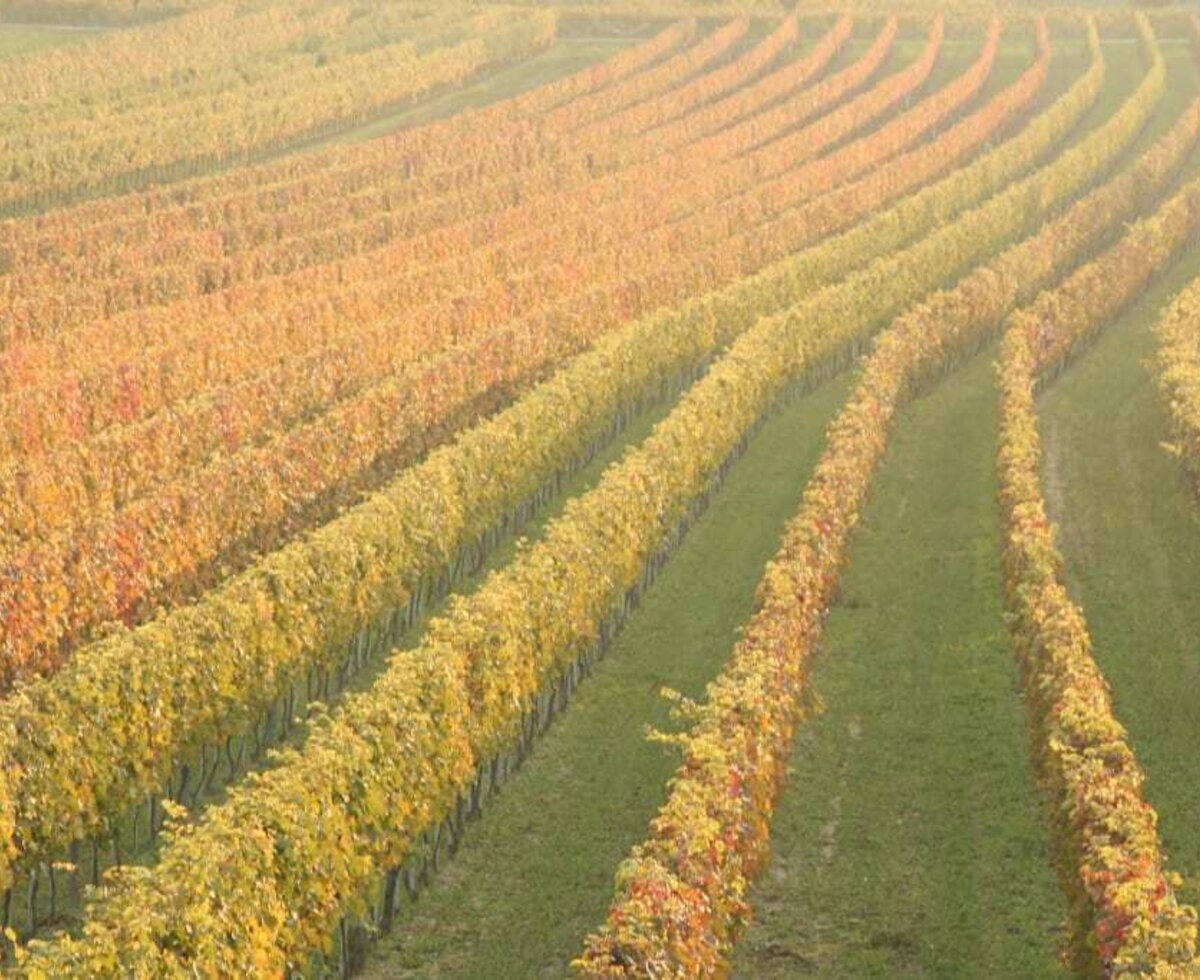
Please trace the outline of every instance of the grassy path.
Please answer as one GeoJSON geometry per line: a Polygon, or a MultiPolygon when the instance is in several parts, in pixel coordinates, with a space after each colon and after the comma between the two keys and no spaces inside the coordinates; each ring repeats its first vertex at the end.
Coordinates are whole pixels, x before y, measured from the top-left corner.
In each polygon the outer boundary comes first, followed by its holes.
{"type": "Polygon", "coordinates": [[[841,605],[831,613],[814,685],[827,711],[800,730],[789,782],[774,819],[772,862],[752,899],[758,917],[735,954],[736,976],[751,978],[817,976],[1047,976],[1056,972],[1055,949],[1065,910],[1049,861],[1049,835],[1027,762],[1028,743],[1012,653],[1003,625],[994,454],[996,411],[989,357],[985,355],[913,406],[901,421],[855,542],[841,605]]]}
{"type": "Polygon", "coordinates": [[[0,59],[12,57],[53,47],[65,46],[95,37],[101,30],[82,30],[75,28],[34,25],[0,24],[0,59]]]}
{"type": "Polygon", "coordinates": [[[676,553],[591,679],[581,687],[572,706],[470,831],[459,853],[373,952],[366,976],[515,978],[562,977],[584,934],[602,918],[611,896],[612,873],[665,797],[665,782],[677,762],[667,750],[644,739],[644,725],[672,726],[659,691],[665,685],[697,696],[726,659],[737,626],[749,616],[761,568],[774,550],[783,523],[792,512],[823,443],[824,424],[847,393],[844,376],[795,401],[767,422],[729,477],[725,487],[676,553]]]}
{"type": "Polygon", "coordinates": [[[1195,760],[1200,731],[1200,515],[1183,485],[1179,464],[1158,446],[1165,434],[1152,381],[1143,363],[1155,345],[1150,330],[1159,310],[1175,291],[1200,274],[1200,252],[1194,251],[1170,271],[1046,392],[1040,406],[1046,453],[1044,483],[1075,599],[1082,603],[1091,631],[1097,660],[1112,687],[1117,717],[1130,731],[1131,744],[1147,776],[1146,795],[1160,815],[1160,832],[1170,866],[1186,876],[1181,899],[1200,903],[1200,771],[1195,760]]]}

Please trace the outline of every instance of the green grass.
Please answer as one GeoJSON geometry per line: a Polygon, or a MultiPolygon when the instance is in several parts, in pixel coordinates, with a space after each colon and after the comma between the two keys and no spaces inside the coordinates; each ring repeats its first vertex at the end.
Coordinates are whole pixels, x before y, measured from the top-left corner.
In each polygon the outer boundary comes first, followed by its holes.
{"type": "Polygon", "coordinates": [[[50,48],[73,44],[96,36],[97,31],[45,26],[32,26],[5,24],[0,23],[0,59],[6,58],[50,48]]]}
{"type": "Polygon", "coordinates": [[[996,408],[989,357],[980,357],[903,414],[852,547],[842,599],[829,618],[814,681],[827,710],[801,729],[773,827],[772,860],[751,899],[758,917],[735,953],[736,976],[749,978],[886,976],[1027,977],[1054,975],[1057,942],[1066,911],[1051,867],[1049,832],[1029,768],[1025,719],[1017,693],[1017,672],[1002,617],[994,445],[996,408]]]}
{"type": "Polygon", "coordinates": [[[367,977],[438,977],[527,978],[564,975],[585,934],[601,922],[612,895],[612,874],[665,797],[665,784],[677,761],[667,750],[644,739],[644,725],[672,726],[659,689],[666,685],[697,696],[726,660],[738,627],[752,612],[754,589],[786,519],[792,514],[823,441],[824,425],[847,391],[844,376],[793,402],[766,423],[705,515],[695,526],[576,700],[469,832],[460,851],[373,952],[367,977]]]}
{"type": "Polygon", "coordinates": [[[1073,597],[1082,604],[1092,635],[1097,660],[1113,690],[1116,716],[1129,730],[1131,744],[1147,776],[1145,793],[1160,815],[1160,832],[1170,866],[1188,879],[1181,898],[1200,903],[1200,773],[1196,756],[1200,733],[1200,517],[1182,481],[1179,463],[1159,448],[1165,432],[1153,383],[1143,361],[1153,352],[1152,324],[1164,301],[1200,272],[1200,252],[1194,251],[1172,269],[1045,393],[1039,408],[1046,451],[1043,482],[1064,553],[1073,597]]]}

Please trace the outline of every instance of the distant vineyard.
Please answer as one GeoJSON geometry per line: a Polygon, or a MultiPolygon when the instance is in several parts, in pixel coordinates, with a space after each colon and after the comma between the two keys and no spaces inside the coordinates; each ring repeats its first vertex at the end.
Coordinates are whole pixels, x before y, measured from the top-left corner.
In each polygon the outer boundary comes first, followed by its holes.
{"type": "MultiPolygon", "coordinates": [[[[1200,232],[1200,21],[1181,9],[1164,12],[737,4],[478,4],[61,0],[44,19],[110,27],[80,42],[0,59],[0,643],[0,969],[16,976],[309,976],[426,968],[428,973],[626,977],[773,976],[782,945],[755,937],[760,911],[785,924],[789,953],[834,974],[974,970],[875,939],[823,943],[859,915],[798,923],[763,888],[818,895],[832,860],[857,860],[862,883],[884,865],[873,828],[841,819],[910,761],[936,769],[933,744],[964,736],[934,714],[911,718],[911,748],[852,781],[847,749],[817,824],[791,819],[821,738],[867,753],[882,715],[914,711],[903,698],[831,735],[820,723],[824,665],[846,649],[838,621],[872,604],[846,592],[860,548],[882,524],[939,520],[917,492],[894,514],[871,511],[915,413],[983,359],[994,364],[983,450],[992,526],[934,556],[998,609],[982,628],[1005,645],[1017,734],[958,764],[952,835],[985,829],[1026,872],[1058,879],[1041,906],[989,894],[985,972],[1014,970],[1016,951],[1083,975],[1200,975],[1190,834],[1163,787],[1190,792],[1192,722],[1180,712],[1168,737],[1120,720],[1138,685],[1109,679],[1105,605],[1093,630],[1076,532],[1055,535],[1081,491],[1063,477],[1063,429],[1046,425],[1042,396],[1105,332],[1155,296],[1150,357],[1126,359],[1156,391],[1162,435],[1142,442],[1183,465],[1163,496],[1200,486],[1200,296],[1191,264],[1200,232]],[[514,868],[550,811],[536,763],[571,738],[585,747],[631,820],[539,882],[562,913],[520,911],[522,936],[486,934],[491,908],[478,894],[447,916],[455,886],[412,902],[449,860],[493,868],[515,910],[534,886],[514,868]],[[841,409],[813,419],[815,467],[788,471],[787,508],[714,517],[764,431],[832,390],[841,409]],[[730,554],[765,526],[775,543],[710,611],[663,578],[722,579],[725,568],[689,564],[696,536],[724,520],[730,554]],[[636,686],[666,689],[679,730],[665,730],[604,688],[631,658],[620,639],[648,615],[663,616],[636,686]],[[700,683],[672,690],[680,622],[714,613],[725,650],[700,683]],[[667,770],[621,763],[645,731],[672,749],[667,770]],[[1025,788],[993,787],[983,775],[994,755],[1028,776],[1025,788]],[[1046,843],[988,820],[1014,800],[1046,843]],[[509,819],[520,848],[471,842],[509,819]],[[794,843],[807,858],[766,871],[794,843]]],[[[966,909],[984,886],[915,861],[903,874],[966,909]]],[[[918,767],[894,826],[921,826],[933,777],[918,767]]],[[[980,847],[928,842],[950,864],[980,847]]],[[[588,810],[582,782],[554,805],[588,810]]],[[[33,19],[29,5],[10,0],[0,20],[33,19]]],[[[869,672],[872,684],[904,689],[905,676],[869,672]]],[[[869,883],[861,921],[878,917],[869,883]]]]}
{"type": "Polygon", "coordinates": [[[480,68],[524,56],[550,42],[555,32],[553,14],[394,6],[218,4],[125,35],[118,32],[85,44],[0,64],[6,96],[0,145],[7,171],[0,186],[0,206],[16,209],[53,204],[69,196],[194,174],[217,164],[235,162],[278,149],[297,138],[318,136],[444,85],[458,84],[480,68]],[[96,77],[110,80],[97,91],[96,77]]]}

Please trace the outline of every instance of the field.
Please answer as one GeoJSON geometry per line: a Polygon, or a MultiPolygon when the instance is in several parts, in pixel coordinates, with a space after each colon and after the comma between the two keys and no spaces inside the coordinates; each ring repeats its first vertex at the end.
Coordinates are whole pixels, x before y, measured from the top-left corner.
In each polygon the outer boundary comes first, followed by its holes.
{"type": "Polygon", "coordinates": [[[0,0],[0,976],[615,977],[1200,976],[1200,641],[1200,82],[1200,20],[1187,7],[688,4],[671,0],[519,4],[287,0],[0,0]]]}

